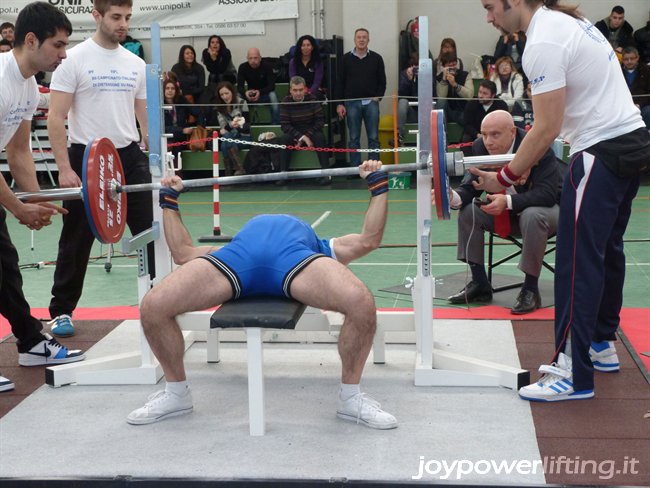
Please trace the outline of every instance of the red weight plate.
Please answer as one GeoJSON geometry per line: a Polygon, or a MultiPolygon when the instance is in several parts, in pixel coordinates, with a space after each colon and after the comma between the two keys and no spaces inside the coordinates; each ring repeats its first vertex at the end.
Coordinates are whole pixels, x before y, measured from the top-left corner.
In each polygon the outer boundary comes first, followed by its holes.
{"type": "MultiPolygon", "coordinates": [[[[440,162],[439,133],[440,130],[444,131],[444,125],[440,126],[437,111],[431,111],[431,142],[432,172],[433,178],[434,200],[438,220],[444,220],[443,207],[443,201],[442,190],[440,182],[440,164],[444,165],[444,160],[440,162]]],[[[446,148],[442,148],[443,152],[446,148]]]]}
{"type": "Polygon", "coordinates": [[[114,179],[119,185],[125,185],[124,173],[118,152],[112,142],[107,138],[96,139],[88,144],[84,155],[82,177],[82,192],[87,219],[94,235],[101,242],[106,244],[118,242],[125,231],[127,206],[126,193],[110,194],[110,182],[114,179]]]}

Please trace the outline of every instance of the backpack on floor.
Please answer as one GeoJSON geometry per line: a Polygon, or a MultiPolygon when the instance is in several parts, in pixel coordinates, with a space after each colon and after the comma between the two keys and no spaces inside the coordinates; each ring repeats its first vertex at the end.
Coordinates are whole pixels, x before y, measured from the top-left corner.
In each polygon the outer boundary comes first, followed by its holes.
{"type": "MultiPolygon", "coordinates": [[[[278,172],[280,168],[280,149],[257,146],[252,146],[245,157],[244,164],[244,168],[247,174],[263,174],[267,173],[278,172]]],[[[272,144],[277,144],[277,137],[263,141],[272,144]]]]}

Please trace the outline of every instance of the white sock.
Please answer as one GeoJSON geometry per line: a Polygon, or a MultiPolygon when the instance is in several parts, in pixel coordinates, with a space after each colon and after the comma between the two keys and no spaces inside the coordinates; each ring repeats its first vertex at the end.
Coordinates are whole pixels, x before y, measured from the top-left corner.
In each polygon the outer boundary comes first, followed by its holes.
{"type": "Polygon", "coordinates": [[[360,393],[360,384],[347,384],[341,383],[340,391],[339,396],[342,401],[345,401],[354,396],[360,393]]]}
{"type": "Polygon", "coordinates": [[[572,339],[568,338],[565,343],[564,353],[567,357],[571,358],[572,357],[571,346],[571,340],[572,339]]]}
{"type": "Polygon", "coordinates": [[[186,379],[185,381],[173,382],[167,382],[165,390],[174,394],[178,396],[184,396],[189,390],[189,385],[186,379]]]}

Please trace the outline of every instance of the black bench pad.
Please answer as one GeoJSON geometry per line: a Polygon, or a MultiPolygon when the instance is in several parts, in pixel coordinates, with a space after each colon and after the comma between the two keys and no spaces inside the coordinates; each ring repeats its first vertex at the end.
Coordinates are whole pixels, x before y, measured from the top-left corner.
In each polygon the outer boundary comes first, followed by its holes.
{"type": "Polygon", "coordinates": [[[291,299],[277,297],[248,297],[224,303],[211,315],[210,328],[245,328],[250,327],[276,329],[294,329],[298,321],[306,309],[306,305],[291,299]]]}

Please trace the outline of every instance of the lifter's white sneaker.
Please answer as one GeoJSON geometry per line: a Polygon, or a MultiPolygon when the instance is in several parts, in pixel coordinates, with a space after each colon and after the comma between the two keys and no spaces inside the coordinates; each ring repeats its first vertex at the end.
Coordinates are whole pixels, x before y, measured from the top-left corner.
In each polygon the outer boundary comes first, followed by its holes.
{"type": "Polygon", "coordinates": [[[571,358],[563,353],[559,353],[557,362],[550,365],[543,365],[539,368],[539,372],[543,374],[537,382],[519,389],[519,396],[523,399],[533,401],[542,401],[547,402],[569,400],[587,399],[593,397],[594,393],[593,389],[588,390],[574,391],[572,379],[572,363],[571,358]]]}
{"type": "Polygon", "coordinates": [[[620,368],[619,360],[617,354],[614,343],[614,341],[604,341],[600,342],[592,342],[589,351],[590,358],[594,369],[603,372],[618,372],[620,368]]]}
{"type": "Polygon", "coordinates": [[[0,392],[13,390],[15,387],[14,383],[10,380],[9,379],[2,376],[0,376],[0,392]]]}
{"type": "Polygon", "coordinates": [[[397,427],[397,422],[394,416],[382,410],[380,404],[376,401],[363,393],[359,393],[344,401],[338,398],[337,416],[342,419],[363,424],[369,427],[377,429],[392,429],[397,427]]]}
{"type": "Polygon", "coordinates": [[[191,413],[193,409],[193,404],[191,392],[188,388],[185,394],[182,397],[166,390],[161,390],[151,395],[144,406],[133,411],[127,417],[128,424],[137,425],[150,424],[175,416],[191,413]]]}
{"type": "Polygon", "coordinates": [[[70,350],[62,345],[48,334],[44,334],[45,339],[33,347],[28,351],[23,353],[19,353],[19,365],[24,366],[55,365],[80,361],[86,358],[81,350],[70,350]]]}

